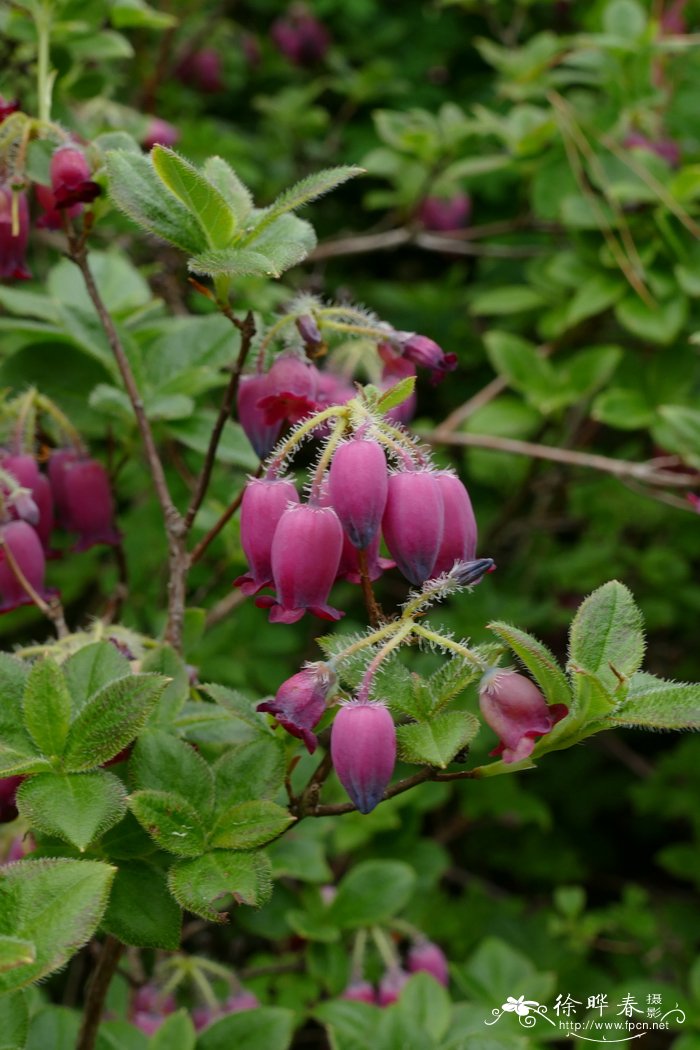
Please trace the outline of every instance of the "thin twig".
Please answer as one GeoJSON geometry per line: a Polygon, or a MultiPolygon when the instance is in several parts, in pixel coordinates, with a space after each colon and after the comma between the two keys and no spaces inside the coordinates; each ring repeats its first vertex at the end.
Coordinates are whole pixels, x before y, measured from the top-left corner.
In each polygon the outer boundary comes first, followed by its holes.
{"type": "MultiPolygon", "coordinates": [[[[686,474],[677,473],[670,469],[655,466],[654,462],[636,462],[612,458],[601,455],[565,449],[491,435],[466,433],[444,434],[440,430],[421,434],[422,439],[430,443],[482,448],[494,451],[505,452],[596,470],[622,478],[632,477],[648,485],[688,488],[697,487],[700,477],[698,473],[686,474]]],[[[673,457],[675,463],[681,462],[673,457]]]]}
{"type": "Polygon", "coordinates": [[[98,961],[88,987],[82,1022],[75,1050],[94,1050],[108,989],[125,946],[112,935],[107,935],[103,943],[98,961]]]}
{"type": "Polygon", "coordinates": [[[206,627],[211,628],[229,616],[231,612],[246,601],[246,596],[236,589],[232,591],[223,598],[212,607],[207,614],[206,619],[206,627]]]}
{"type": "Polygon", "coordinates": [[[368,554],[366,549],[362,549],[357,552],[358,563],[361,587],[368,615],[370,625],[374,628],[379,627],[384,621],[384,617],[375,597],[369,572],[368,554]]]}
{"type": "Polygon", "coordinates": [[[222,310],[241,332],[241,341],[238,357],[235,364],[212,432],[203,467],[195,491],[184,519],[186,531],[190,529],[205,497],[210,480],[220,439],[225,425],[229,418],[238,390],[241,374],[255,334],[255,324],[252,312],[248,312],[243,322],[239,322],[229,310],[222,310]]]}
{"type": "Polygon", "coordinates": [[[0,546],[3,550],[11,571],[22,588],[34,604],[53,624],[59,639],[64,638],[70,633],[64,618],[63,608],[59,598],[55,595],[47,600],[40,595],[30,582],[20,566],[9,544],[0,535],[0,546]]]}
{"type": "MultiPolygon", "coordinates": [[[[385,801],[407,791],[416,786],[429,780],[438,782],[468,779],[476,779],[476,773],[471,770],[458,771],[449,773],[439,773],[432,767],[424,767],[416,773],[396,783],[387,789],[381,801],[385,801]]],[[[305,815],[316,817],[340,815],[357,810],[354,804],[350,802],[337,804],[319,805],[299,814],[299,818],[305,815]]]]}
{"type": "MultiPolygon", "coordinates": [[[[218,535],[231,518],[235,515],[241,504],[245,491],[245,486],[237,494],[215,524],[191,551],[190,558],[190,565],[194,565],[199,561],[209,545],[218,535]]],[[[262,468],[259,468],[255,476],[259,476],[262,468]]]]}

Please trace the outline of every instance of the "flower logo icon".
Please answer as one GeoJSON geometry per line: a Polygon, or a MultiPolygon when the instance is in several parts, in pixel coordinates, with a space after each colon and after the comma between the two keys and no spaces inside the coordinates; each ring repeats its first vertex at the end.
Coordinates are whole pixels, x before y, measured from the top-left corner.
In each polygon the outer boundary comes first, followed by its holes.
{"type": "Polygon", "coordinates": [[[502,1004],[501,1009],[505,1012],[511,1012],[515,1013],[519,1016],[527,1016],[532,1008],[538,1007],[539,1003],[535,1001],[527,1000],[522,995],[517,999],[509,995],[506,1002],[502,1004]]]}

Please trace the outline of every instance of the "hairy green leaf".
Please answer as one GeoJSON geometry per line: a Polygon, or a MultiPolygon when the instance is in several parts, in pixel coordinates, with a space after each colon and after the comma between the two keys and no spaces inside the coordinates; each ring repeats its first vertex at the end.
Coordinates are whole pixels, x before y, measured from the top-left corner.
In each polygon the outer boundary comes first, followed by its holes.
{"type": "Polygon", "coordinates": [[[222,158],[216,155],[208,158],[203,165],[202,171],[207,180],[215,186],[235,215],[238,227],[242,227],[249,217],[254,205],[252,194],[228,163],[222,158]]]}
{"type": "Polygon", "coordinates": [[[490,630],[504,641],[532,674],[550,704],[558,703],[571,704],[571,691],[567,678],[549,649],[540,641],[526,632],[500,621],[494,621],[487,626],[490,630]]]}
{"type": "Polygon", "coordinates": [[[217,188],[188,161],[171,149],[157,144],[152,150],[150,156],[155,171],[166,187],[196,218],[212,248],[224,248],[231,242],[236,226],[235,215],[217,188]]]}
{"type": "Polygon", "coordinates": [[[328,909],[328,921],[343,928],[357,928],[383,922],[390,918],[403,908],[411,897],[415,883],[415,873],[408,865],[399,861],[369,860],[357,864],[342,880],[335,898],[328,909]]]}
{"type": "Polygon", "coordinates": [[[140,790],[131,795],[129,799],[129,806],[139,822],[159,846],[174,854],[184,857],[196,857],[205,851],[205,831],[196,809],[187,801],[175,793],[155,790],[140,790]]]}
{"type": "Polygon", "coordinates": [[[135,789],[149,789],[162,792],[175,792],[185,798],[195,809],[201,818],[205,820],[211,811],[214,800],[214,776],[209,763],[191,746],[164,730],[149,730],[141,735],[132,753],[129,773],[135,789]]]}
{"type": "Polygon", "coordinates": [[[120,779],[104,770],[94,772],[73,774],[43,773],[31,777],[21,784],[17,794],[17,804],[21,815],[36,829],[67,841],[82,852],[95,839],[119,821],[126,811],[126,792],[120,779]]]}
{"type": "Polygon", "coordinates": [[[33,942],[12,936],[2,935],[0,939],[0,973],[14,968],[18,966],[33,963],[36,958],[36,949],[33,942]]]}
{"type": "Polygon", "coordinates": [[[401,758],[409,763],[426,764],[444,769],[471,741],[477,734],[479,727],[479,720],[471,713],[454,711],[438,715],[425,722],[402,725],[397,728],[397,738],[401,758]]]}
{"type": "Polygon", "coordinates": [[[261,213],[261,217],[246,240],[256,239],[263,230],[280,216],[297,209],[332,190],[352,178],[364,173],[364,169],[356,166],[338,166],[309,175],[284,192],[266,209],[261,213]]]}
{"type": "Polygon", "coordinates": [[[642,671],[631,675],[626,699],[608,717],[609,722],[616,725],[664,729],[700,729],[700,683],[682,683],[664,680],[642,671]]]}
{"type": "Polygon", "coordinates": [[[180,942],[182,915],[179,907],[168,890],[165,874],[161,869],[140,860],[132,860],[120,864],[113,885],[108,907],[101,924],[103,929],[117,937],[123,943],[142,948],[177,949],[180,942]]]}
{"type": "Polygon", "coordinates": [[[287,810],[271,801],[249,801],[234,805],[220,814],[209,838],[210,845],[217,848],[246,850],[262,846],[278,837],[295,819],[287,810]]]}
{"type": "Polygon", "coordinates": [[[47,756],[58,756],[62,754],[67,738],[71,715],[71,697],[62,668],[50,658],[44,658],[33,665],[25,688],[23,700],[24,724],[39,750],[47,756]]]}
{"type": "Polygon", "coordinates": [[[262,904],[269,898],[272,888],[269,858],[262,852],[240,852],[225,850],[215,850],[196,859],[177,863],[170,871],[168,881],[171,892],[181,906],[210,921],[222,923],[227,921],[227,913],[221,909],[231,896],[234,902],[257,906],[262,904]]]}
{"type": "Polygon", "coordinates": [[[628,677],[640,668],[645,647],[641,615],[629,590],[618,581],[610,581],[592,593],[581,605],[571,626],[569,640],[569,666],[574,670],[577,666],[598,676],[603,684],[613,691],[620,682],[615,672],[628,677]]]}
{"type": "Polygon", "coordinates": [[[246,1050],[287,1050],[291,1045],[294,1026],[294,1013],[288,1009],[267,1006],[228,1015],[208,1026],[199,1037],[197,1043],[197,1050],[246,1050]]]}

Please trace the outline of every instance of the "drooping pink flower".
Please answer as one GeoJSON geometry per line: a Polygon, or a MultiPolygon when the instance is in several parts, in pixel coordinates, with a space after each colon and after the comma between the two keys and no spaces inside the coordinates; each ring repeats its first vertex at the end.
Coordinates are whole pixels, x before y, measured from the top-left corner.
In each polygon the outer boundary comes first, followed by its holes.
{"type": "Polygon", "coordinates": [[[53,525],[53,502],[49,483],[46,477],[40,473],[37,462],[33,456],[28,454],[4,455],[1,466],[13,476],[22,487],[28,489],[36,509],[36,521],[23,514],[16,508],[18,516],[26,520],[35,527],[44,548],[48,548],[49,540],[53,525]]]}
{"type": "Polygon", "coordinates": [[[0,185],[0,279],[31,279],[31,274],[26,265],[26,252],[28,244],[30,221],[29,210],[26,193],[22,192],[14,194],[9,185],[0,185]],[[13,196],[16,196],[16,204],[13,209],[13,196]]]}
{"type": "Polygon", "coordinates": [[[358,980],[350,983],[339,997],[344,1000],[362,1002],[370,1004],[375,1004],[377,1000],[376,992],[372,984],[365,980],[358,980]]]}
{"type": "Polygon", "coordinates": [[[42,211],[36,220],[36,227],[54,230],[63,228],[63,214],[67,214],[71,219],[76,217],[83,211],[83,204],[77,203],[61,210],[58,209],[55,196],[50,187],[35,183],[35,194],[42,211]]]}
{"type": "MultiPolygon", "coordinates": [[[[354,584],[361,584],[361,575],[359,561],[359,550],[353,546],[348,537],[344,535],[342,552],[337,574],[338,578],[354,584]]],[[[378,533],[366,549],[368,577],[372,583],[381,577],[384,571],[394,568],[396,563],[379,555],[380,537],[378,533]]]]}
{"type": "Polygon", "coordinates": [[[281,726],[291,734],[304,742],[310,755],[316,750],[317,738],[312,731],[319,722],[325,712],[328,699],[336,684],[336,678],[328,664],[314,663],[305,667],[299,672],[283,682],[273,699],[258,704],[257,711],[271,713],[281,726]]]}
{"type": "Polygon", "coordinates": [[[630,132],[625,138],[623,144],[626,148],[633,148],[642,149],[655,154],[660,157],[672,168],[678,167],[681,162],[682,156],[680,146],[677,141],[667,136],[661,135],[655,138],[651,138],[639,132],[630,132]]]}
{"type": "MultiPolygon", "coordinates": [[[[383,362],[383,369],[379,387],[383,392],[394,386],[403,379],[416,375],[416,368],[414,364],[402,356],[400,352],[388,343],[380,343],[377,348],[379,355],[383,362]]],[[[406,425],[412,420],[415,414],[417,403],[417,397],[415,390],[406,399],[386,412],[386,417],[395,422],[406,425]]]]}
{"type": "Polygon", "coordinates": [[[260,407],[260,401],[270,395],[271,387],[268,374],[253,374],[241,377],[237,395],[237,409],[238,419],[245,433],[259,458],[264,459],[269,454],[279,438],[282,427],[282,420],[277,420],[268,424],[265,410],[260,407]]]}
{"type": "Polygon", "coordinates": [[[114,525],[114,505],[107,472],[100,462],[89,458],[84,458],[76,461],[66,468],[63,480],[65,503],[70,530],[79,533],[74,550],[85,551],[98,544],[115,545],[121,543],[121,535],[114,525]]]}
{"type": "Polygon", "coordinates": [[[433,571],[434,577],[450,570],[456,561],[471,561],[475,555],[477,536],[477,525],[469,496],[465,487],[456,475],[448,471],[438,471],[435,476],[441,492],[444,510],[444,529],[433,571]]]}
{"type": "Polygon", "coordinates": [[[259,1000],[252,992],[242,989],[238,992],[231,995],[222,1003],[215,1007],[207,1005],[196,1007],[192,1010],[191,1015],[194,1026],[197,1031],[201,1031],[214,1022],[229,1014],[256,1008],[260,1006],[259,1000]]]}
{"type": "Polygon", "coordinates": [[[341,707],[334,720],[331,732],[331,756],[337,776],[356,808],[363,814],[371,812],[383,798],[394,769],[396,758],[396,732],[393,720],[387,708],[383,703],[375,701],[353,701],[341,707]]]}
{"type": "Polygon", "coordinates": [[[366,549],[378,534],[387,500],[388,486],[388,472],[385,454],[381,445],[373,440],[355,438],[340,445],[333,455],[328,480],[330,498],[345,533],[355,548],[366,549]]]}
{"type": "Polygon", "coordinates": [[[0,823],[9,823],[15,820],[18,814],[16,803],[16,794],[19,787],[26,777],[19,775],[0,778],[0,823]]]}
{"type": "Polygon", "coordinates": [[[500,755],[505,763],[517,762],[529,757],[534,748],[536,738],[549,733],[554,725],[568,714],[568,708],[563,704],[548,705],[542,693],[529,678],[510,670],[493,669],[485,674],[480,682],[479,701],[481,713],[484,720],[498,735],[501,740],[491,755],[500,755]]]}
{"type": "Polygon", "coordinates": [[[471,198],[465,192],[458,192],[448,198],[432,196],[425,198],[422,202],[418,211],[418,218],[424,227],[428,230],[436,232],[454,232],[465,228],[468,224],[471,212],[471,198]]]}
{"type": "Polygon", "coordinates": [[[444,527],[444,512],[441,490],[434,471],[421,470],[400,472],[389,476],[387,501],[382,523],[382,531],[390,553],[403,575],[413,584],[419,585],[432,576],[437,556],[442,542],[444,527]]]}
{"type": "Polygon", "coordinates": [[[66,447],[56,449],[51,453],[48,463],[48,476],[54,503],[56,521],[59,526],[69,531],[73,530],[73,525],[70,519],[70,508],[67,501],[65,479],[68,471],[81,456],[76,449],[66,447]]]}
{"type": "Polygon", "coordinates": [[[0,97],[0,124],[15,112],[19,111],[20,107],[19,100],[16,99],[12,100],[8,100],[1,96],[0,97]]]}
{"type": "Polygon", "coordinates": [[[249,990],[242,988],[237,992],[232,994],[224,1001],[224,1013],[235,1013],[245,1011],[259,1007],[260,1003],[256,995],[249,990]]]}
{"type": "Polygon", "coordinates": [[[415,365],[428,369],[432,375],[433,382],[438,382],[443,379],[447,372],[455,370],[457,363],[457,356],[453,353],[446,354],[436,342],[428,337],[413,333],[407,333],[399,332],[397,336],[401,351],[404,357],[415,365]]]}
{"type": "Polygon", "coordinates": [[[263,410],[266,423],[270,425],[288,420],[292,425],[314,411],[317,407],[318,371],[313,364],[292,352],[284,352],[276,358],[267,375],[268,384],[266,393],[258,403],[258,407],[263,410]]]}
{"type": "Polygon", "coordinates": [[[150,983],[144,985],[137,989],[132,998],[129,1014],[133,1024],[147,1035],[152,1035],[159,1029],[166,1017],[176,1009],[175,999],[170,995],[164,996],[159,988],[150,983]]]}
{"type": "Polygon", "coordinates": [[[225,86],[223,78],[222,58],[219,52],[214,48],[206,47],[187,52],[176,67],[176,74],[183,83],[194,90],[207,94],[213,94],[222,91],[225,86]]]}
{"type": "Polygon", "coordinates": [[[55,201],[55,207],[60,210],[81,203],[90,203],[102,192],[100,186],[91,179],[91,168],[82,150],[74,146],[66,145],[55,150],[51,158],[50,167],[51,188],[55,201]]]}
{"type": "Polygon", "coordinates": [[[158,145],[170,148],[174,146],[178,141],[180,137],[180,131],[175,125],[157,116],[152,116],[149,120],[148,124],[141,140],[141,143],[145,150],[149,150],[158,145]]]}
{"type": "Polygon", "coordinates": [[[428,940],[423,940],[415,943],[408,952],[406,961],[408,971],[412,973],[421,972],[426,972],[430,974],[438,981],[446,987],[449,985],[449,974],[447,957],[438,945],[428,940]]]}
{"type": "Polygon", "coordinates": [[[400,967],[396,966],[386,971],[380,981],[377,999],[378,1005],[384,1007],[391,1005],[399,999],[402,990],[409,979],[410,975],[400,967]]]}
{"type": "Polygon", "coordinates": [[[238,577],[234,582],[234,586],[240,586],[243,594],[249,596],[272,584],[272,569],[271,558],[273,538],[280,518],[290,503],[299,504],[299,496],[292,482],[284,479],[262,479],[250,479],[245,490],[241,506],[241,543],[249,565],[249,572],[238,577]]]}
{"type": "Polygon", "coordinates": [[[325,26],[309,12],[302,7],[293,7],[285,15],[274,22],[270,34],[273,41],[281,53],[292,63],[299,66],[313,66],[324,58],[330,44],[330,35],[325,26]]]}
{"type": "Polygon", "coordinates": [[[299,620],[307,610],[323,619],[336,620],[342,617],[343,613],[327,604],[330,591],[336,577],[342,549],[343,533],[338,517],[332,509],[305,504],[287,507],[280,519],[272,542],[271,561],[276,597],[259,596],[254,600],[259,607],[270,609],[270,622],[293,623],[299,620]]]}
{"type": "Polygon", "coordinates": [[[44,599],[52,598],[52,593],[46,590],[44,582],[45,568],[45,557],[40,540],[35,529],[25,521],[17,520],[0,525],[0,532],[3,542],[0,552],[0,613],[7,612],[22,605],[32,604],[32,599],[19,581],[12,568],[5,548],[8,548],[18,567],[34,590],[44,599]]]}
{"type": "Polygon", "coordinates": [[[688,0],[675,0],[663,11],[660,21],[660,28],[663,35],[683,35],[687,32],[687,27],[685,15],[685,10],[688,0]]]}

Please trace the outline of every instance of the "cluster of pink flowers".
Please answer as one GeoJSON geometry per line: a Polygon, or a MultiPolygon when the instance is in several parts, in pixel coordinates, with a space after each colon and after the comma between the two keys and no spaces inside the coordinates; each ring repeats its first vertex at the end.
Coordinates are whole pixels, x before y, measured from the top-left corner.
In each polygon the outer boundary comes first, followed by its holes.
{"type": "Polygon", "coordinates": [[[352,980],[340,998],[386,1007],[397,1001],[404,986],[413,974],[420,972],[427,972],[446,988],[449,984],[448,960],[440,947],[426,938],[417,940],[407,952],[404,967],[397,961],[395,965],[388,967],[376,988],[368,981],[359,977],[352,980]]]}
{"type": "Polygon", "coordinates": [[[302,67],[310,67],[316,65],[324,59],[331,42],[331,37],[326,27],[302,4],[293,4],[285,14],[273,23],[270,33],[271,39],[281,53],[294,65],[302,67]]]}
{"type": "Polygon", "coordinates": [[[48,458],[46,474],[41,471],[37,458],[29,453],[0,451],[0,495],[2,503],[0,514],[0,612],[7,612],[21,605],[30,604],[33,600],[21,577],[45,600],[51,596],[44,583],[47,558],[58,557],[61,553],[51,548],[51,540],[56,527],[74,536],[72,551],[81,552],[99,544],[117,545],[121,538],[114,523],[114,507],[110,484],[104,467],[81,450],[67,447],[54,450],[48,458]]]}
{"type": "MultiPolygon", "coordinates": [[[[147,983],[136,990],[132,997],[129,1012],[132,1023],[148,1036],[153,1035],[161,1026],[166,1018],[176,1010],[177,1005],[173,995],[163,995],[162,991],[155,984],[147,983]]],[[[196,1030],[200,1031],[215,1021],[227,1015],[256,1008],[261,1004],[252,992],[240,987],[216,1007],[210,1006],[197,1006],[192,1011],[192,1020],[196,1030]]]]}

